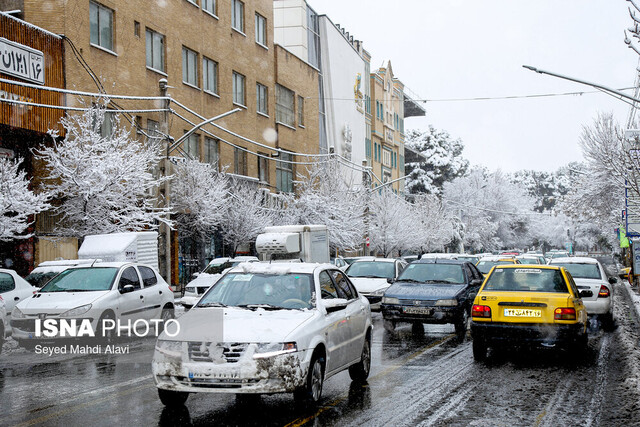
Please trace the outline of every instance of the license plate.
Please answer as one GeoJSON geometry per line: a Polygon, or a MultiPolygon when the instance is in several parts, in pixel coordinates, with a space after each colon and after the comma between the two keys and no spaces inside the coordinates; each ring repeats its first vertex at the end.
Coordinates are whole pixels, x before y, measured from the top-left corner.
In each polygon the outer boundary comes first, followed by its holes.
{"type": "Polygon", "coordinates": [[[541,310],[529,309],[518,309],[504,308],[504,316],[507,317],[541,317],[541,310]]]}
{"type": "Polygon", "coordinates": [[[403,312],[407,314],[412,314],[431,315],[432,313],[432,309],[428,308],[416,307],[403,307],[403,312]]]}
{"type": "Polygon", "coordinates": [[[231,368],[233,369],[228,369],[217,371],[211,371],[206,374],[197,373],[189,372],[188,376],[191,379],[238,379],[240,376],[240,372],[238,368],[231,368]]]}

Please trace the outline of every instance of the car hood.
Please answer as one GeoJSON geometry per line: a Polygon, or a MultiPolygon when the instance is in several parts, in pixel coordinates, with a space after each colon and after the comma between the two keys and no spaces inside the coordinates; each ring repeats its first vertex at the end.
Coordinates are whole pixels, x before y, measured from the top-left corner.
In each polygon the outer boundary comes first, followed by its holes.
{"type": "Polygon", "coordinates": [[[179,332],[170,331],[175,336],[168,336],[164,331],[160,339],[184,341],[226,342],[248,343],[253,342],[283,342],[298,328],[310,320],[316,314],[318,310],[267,310],[261,309],[251,310],[232,307],[226,308],[193,308],[176,320],[180,326],[179,332]]]}
{"type": "Polygon", "coordinates": [[[386,278],[376,278],[354,277],[349,277],[359,292],[368,293],[373,292],[377,290],[386,288],[390,286],[386,278]]]}
{"type": "Polygon", "coordinates": [[[196,278],[188,283],[186,287],[209,287],[215,283],[216,283],[218,279],[223,275],[221,274],[216,274],[200,273],[196,278]]]}
{"type": "Polygon", "coordinates": [[[18,303],[17,306],[24,314],[36,314],[40,313],[55,314],[59,314],[70,309],[92,303],[111,291],[92,291],[90,292],[45,292],[39,293],[18,303]]]}
{"type": "Polygon", "coordinates": [[[434,300],[439,299],[453,298],[467,286],[463,284],[424,284],[416,283],[396,282],[385,291],[385,296],[390,297],[395,297],[401,299],[430,299],[434,300]]]}

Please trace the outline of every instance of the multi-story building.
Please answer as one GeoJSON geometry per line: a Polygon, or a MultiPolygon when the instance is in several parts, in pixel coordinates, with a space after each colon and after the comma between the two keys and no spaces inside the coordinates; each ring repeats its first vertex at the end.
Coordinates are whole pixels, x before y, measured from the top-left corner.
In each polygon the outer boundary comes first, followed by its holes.
{"type": "MultiPolygon", "coordinates": [[[[153,97],[168,94],[175,102],[168,104],[176,114],[152,112],[135,113],[131,118],[142,135],[156,134],[176,140],[201,122],[237,108],[239,111],[198,129],[168,155],[197,158],[273,191],[291,192],[296,171],[293,162],[299,153],[317,154],[319,134],[318,87],[318,70],[275,44],[273,34],[273,0],[167,0],[150,2],[138,0],[75,0],[43,2],[39,0],[0,0],[0,10],[14,10],[15,16],[62,36],[65,43],[64,56],[67,88],[81,91],[153,97]]],[[[167,262],[160,267],[165,276],[171,271],[171,282],[177,283],[178,259],[186,266],[190,258],[201,258],[203,254],[187,254],[181,245],[169,244],[171,234],[165,231],[159,255],[167,262]]],[[[154,100],[123,101],[117,102],[128,109],[147,110],[162,107],[154,100]]],[[[68,96],[67,104],[77,105],[75,96],[68,96]]]]}
{"type": "MultiPolygon", "coordinates": [[[[63,135],[65,129],[60,129],[55,125],[65,112],[54,107],[64,105],[65,95],[58,92],[40,90],[39,87],[64,88],[65,79],[63,59],[63,41],[61,37],[4,14],[0,14],[0,27],[2,31],[0,42],[0,100],[0,157],[17,160],[29,179],[33,179],[37,166],[31,150],[38,147],[45,139],[49,129],[59,129],[63,135]],[[55,108],[46,108],[39,105],[50,105],[55,108]],[[21,85],[8,83],[13,81],[21,85]]],[[[44,240],[38,241],[32,237],[0,243],[0,266],[14,269],[23,276],[29,272],[35,258],[41,254],[54,254],[69,255],[77,251],[77,242],[73,239],[59,239],[55,242],[44,240]]],[[[33,233],[33,226],[27,232],[33,233]]]]}

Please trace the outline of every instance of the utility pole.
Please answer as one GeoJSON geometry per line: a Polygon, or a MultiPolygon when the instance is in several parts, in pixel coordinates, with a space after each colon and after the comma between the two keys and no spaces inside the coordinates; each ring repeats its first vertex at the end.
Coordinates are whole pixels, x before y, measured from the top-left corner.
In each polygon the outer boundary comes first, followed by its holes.
{"type": "MultiPolygon", "coordinates": [[[[160,169],[162,174],[165,178],[170,175],[171,169],[171,163],[169,159],[170,147],[172,142],[169,133],[169,115],[170,101],[168,98],[168,81],[163,78],[158,81],[161,96],[166,98],[163,102],[163,106],[164,110],[161,114],[160,130],[166,142],[167,150],[160,169]]],[[[160,225],[160,245],[159,249],[160,261],[160,270],[168,284],[172,285],[172,268],[171,245],[171,229],[168,225],[164,223],[160,225]]],[[[164,197],[159,199],[159,203],[163,203],[163,207],[168,207],[170,203],[170,180],[166,179],[164,183],[164,187],[160,190],[164,197]]]]}

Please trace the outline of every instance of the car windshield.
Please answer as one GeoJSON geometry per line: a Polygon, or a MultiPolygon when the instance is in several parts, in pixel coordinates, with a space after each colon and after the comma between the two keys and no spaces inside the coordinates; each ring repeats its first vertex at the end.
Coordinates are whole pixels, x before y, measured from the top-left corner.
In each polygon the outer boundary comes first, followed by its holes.
{"type": "Polygon", "coordinates": [[[33,272],[25,277],[25,280],[35,287],[40,288],[44,286],[50,279],[56,276],[60,272],[33,272]]]}
{"type": "Polygon", "coordinates": [[[530,268],[496,268],[487,280],[482,291],[544,292],[567,293],[568,289],[559,270],[552,269],[530,268]]]}
{"type": "Polygon", "coordinates": [[[221,274],[224,270],[233,266],[234,265],[232,262],[226,261],[227,262],[211,263],[203,270],[203,273],[210,274],[221,274]]]}
{"type": "Polygon", "coordinates": [[[568,270],[574,279],[582,278],[585,279],[603,279],[598,268],[597,264],[591,264],[583,263],[585,264],[571,263],[553,263],[554,266],[559,266],[563,267],[568,270]]]}
{"type": "Polygon", "coordinates": [[[464,275],[462,265],[456,264],[422,263],[415,262],[408,265],[407,267],[398,278],[399,281],[405,280],[410,281],[429,283],[460,284],[464,283],[464,275]]]}
{"type": "Polygon", "coordinates": [[[313,282],[312,276],[308,274],[287,273],[283,274],[237,273],[228,273],[212,287],[198,303],[196,307],[229,306],[248,308],[299,309],[312,308],[313,282]]]}
{"type": "Polygon", "coordinates": [[[393,279],[395,276],[395,264],[392,262],[360,261],[351,264],[345,273],[350,277],[369,277],[393,279]]]}
{"type": "Polygon", "coordinates": [[[486,274],[491,270],[491,268],[497,265],[507,265],[514,264],[514,262],[510,261],[480,261],[476,266],[481,273],[486,274]]]}
{"type": "Polygon", "coordinates": [[[111,289],[114,279],[118,272],[118,268],[112,267],[93,267],[89,268],[71,269],[62,272],[48,282],[39,292],[71,292],[106,291],[111,289]]]}
{"type": "Polygon", "coordinates": [[[532,257],[529,257],[525,258],[518,258],[521,263],[524,264],[540,264],[539,259],[537,258],[532,257]]]}
{"type": "Polygon", "coordinates": [[[472,256],[458,256],[457,259],[461,261],[467,261],[471,262],[475,264],[478,260],[478,257],[472,256]]]}

